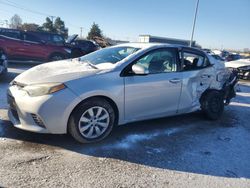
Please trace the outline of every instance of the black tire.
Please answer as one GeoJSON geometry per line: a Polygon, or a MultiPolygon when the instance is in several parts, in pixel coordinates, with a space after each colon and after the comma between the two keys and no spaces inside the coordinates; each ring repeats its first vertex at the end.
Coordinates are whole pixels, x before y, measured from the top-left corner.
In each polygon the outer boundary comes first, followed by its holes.
{"type": "Polygon", "coordinates": [[[49,59],[49,61],[57,61],[65,59],[65,56],[63,54],[57,53],[55,53],[51,55],[49,59]]]}
{"type": "Polygon", "coordinates": [[[108,136],[112,130],[115,123],[115,114],[114,110],[110,104],[109,103],[109,102],[104,99],[96,97],[97,98],[92,98],[80,104],[72,113],[69,119],[68,126],[68,130],[72,137],[76,140],[81,143],[88,143],[97,142],[102,140],[108,136]],[[79,124],[80,119],[82,116],[88,109],[89,109],[94,107],[99,107],[103,108],[108,112],[109,116],[109,122],[107,127],[105,131],[99,136],[95,138],[88,138],[83,135],[80,131],[79,124]]]}
{"type": "Polygon", "coordinates": [[[0,75],[0,77],[1,79],[5,77],[7,75],[8,71],[8,60],[7,56],[4,52],[0,50],[0,61],[7,61],[7,65],[5,69],[4,69],[0,75]],[[3,58],[4,56],[4,60],[3,58]]]}
{"type": "Polygon", "coordinates": [[[208,119],[212,120],[216,120],[220,118],[223,113],[224,109],[224,102],[222,93],[218,91],[212,90],[214,91],[210,91],[203,96],[201,100],[201,108],[204,113],[208,119]]]}
{"type": "Polygon", "coordinates": [[[77,58],[82,56],[83,54],[80,49],[74,49],[73,51],[72,49],[71,57],[73,58],[77,58]]]}

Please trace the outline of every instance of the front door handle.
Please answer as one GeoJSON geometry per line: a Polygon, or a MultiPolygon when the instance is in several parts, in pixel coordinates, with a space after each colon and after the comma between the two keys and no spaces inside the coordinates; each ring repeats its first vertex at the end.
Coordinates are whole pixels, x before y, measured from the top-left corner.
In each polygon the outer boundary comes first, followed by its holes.
{"type": "Polygon", "coordinates": [[[168,81],[175,84],[180,82],[181,80],[177,78],[175,78],[170,80],[168,81]]]}

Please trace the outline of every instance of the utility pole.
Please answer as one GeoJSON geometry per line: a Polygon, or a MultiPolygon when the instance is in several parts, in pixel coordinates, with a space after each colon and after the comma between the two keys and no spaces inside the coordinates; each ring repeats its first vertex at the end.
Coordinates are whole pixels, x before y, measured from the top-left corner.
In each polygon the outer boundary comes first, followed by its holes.
{"type": "Polygon", "coordinates": [[[54,21],[53,23],[54,19],[56,16],[49,16],[51,19],[53,25],[54,21]]]}
{"type": "Polygon", "coordinates": [[[80,27],[80,38],[82,38],[82,35],[83,27],[80,27]]]}
{"type": "Polygon", "coordinates": [[[195,13],[194,18],[192,30],[191,38],[190,43],[190,47],[192,47],[193,39],[193,38],[195,27],[197,15],[199,3],[199,0],[197,0],[196,5],[195,13]]]}
{"type": "Polygon", "coordinates": [[[9,28],[8,20],[4,20],[6,25],[6,28],[9,28]]]}

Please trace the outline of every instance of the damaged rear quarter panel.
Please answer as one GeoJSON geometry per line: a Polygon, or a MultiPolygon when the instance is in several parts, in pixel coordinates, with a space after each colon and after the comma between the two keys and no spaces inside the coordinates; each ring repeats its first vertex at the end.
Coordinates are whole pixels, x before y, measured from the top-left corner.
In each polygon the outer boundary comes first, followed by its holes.
{"type": "Polygon", "coordinates": [[[229,72],[223,66],[214,64],[214,65],[209,67],[197,70],[187,71],[183,71],[182,74],[183,81],[182,86],[182,90],[178,109],[178,113],[186,113],[196,111],[200,109],[200,101],[199,101],[202,95],[206,90],[211,89],[221,90],[229,75],[229,72]]]}

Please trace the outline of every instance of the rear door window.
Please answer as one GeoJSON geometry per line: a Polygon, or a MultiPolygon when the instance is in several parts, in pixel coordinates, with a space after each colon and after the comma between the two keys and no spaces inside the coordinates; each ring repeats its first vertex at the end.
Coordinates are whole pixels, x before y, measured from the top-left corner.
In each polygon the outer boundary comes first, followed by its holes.
{"type": "Polygon", "coordinates": [[[189,52],[183,51],[183,70],[186,71],[196,70],[208,67],[210,64],[209,60],[208,59],[205,55],[203,55],[193,52],[189,52]]]}
{"type": "Polygon", "coordinates": [[[63,45],[64,43],[64,38],[62,36],[58,35],[52,35],[52,40],[53,44],[59,45],[63,45]]]}
{"type": "Polygon", "coordinates": [[[25,33],[24,36],[24,41],[29,42],[37,43],[41,43],[41,39],[40,39],[37,37],[31,34],[27,33],[25,33]]]}

